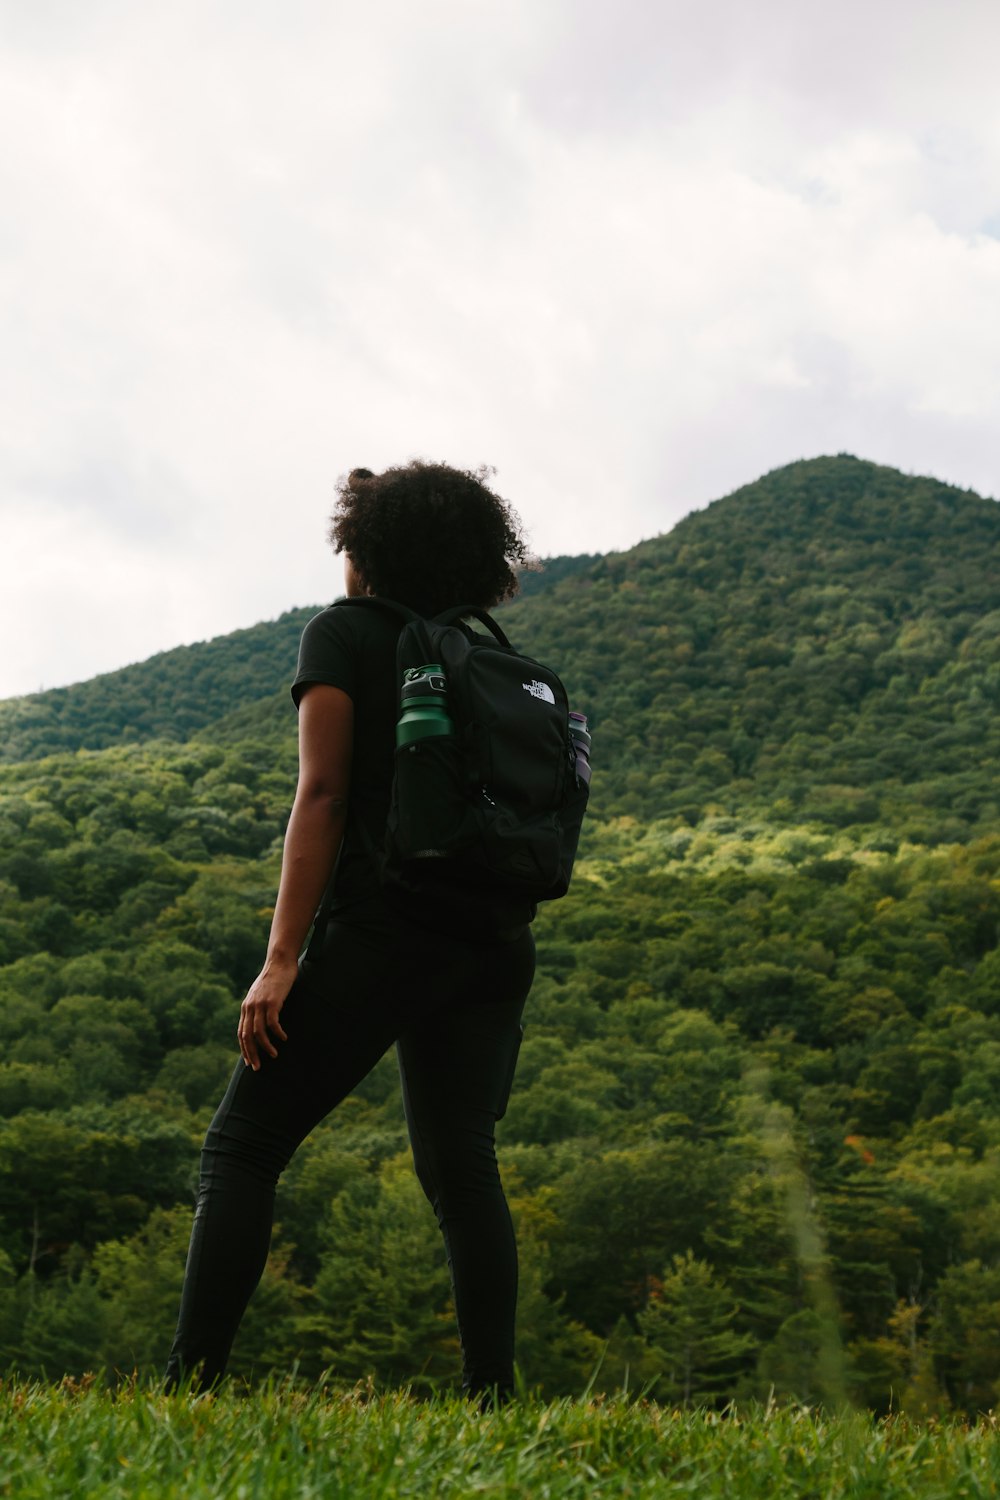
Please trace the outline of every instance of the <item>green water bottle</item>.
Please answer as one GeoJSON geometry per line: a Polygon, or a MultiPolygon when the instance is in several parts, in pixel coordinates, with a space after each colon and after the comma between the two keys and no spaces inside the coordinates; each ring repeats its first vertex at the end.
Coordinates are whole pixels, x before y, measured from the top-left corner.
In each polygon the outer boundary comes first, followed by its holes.
{"type": "Polygon", "coordinates": [[[453,725],[447,702],[447,685],[442,666],[436,662],[405,670],[401,690],[401,714],[396,727],[396,748],[411,745],[424,738],[454,734],[453,725]]]}

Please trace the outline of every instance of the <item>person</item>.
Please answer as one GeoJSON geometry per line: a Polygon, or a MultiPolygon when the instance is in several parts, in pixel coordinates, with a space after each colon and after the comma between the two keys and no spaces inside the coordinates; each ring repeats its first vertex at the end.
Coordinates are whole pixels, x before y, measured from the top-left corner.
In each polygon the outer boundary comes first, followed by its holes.
{"type": "MultiPolygon", "coordinates": [[[[206,1136],[178,1324],[166,1371],[167,1390],[186,1380],[204,1390],[221,1380],[240,1321],[267,1261],[277,1179],[304,1138],[358,1084],[394,1042],[415,1169],[443,1233],[461,1342],[463,1391],[484,1403],[508,1397],[513,1387],[517,1257],[514,1233],[497,1166],[494,1131],[507,1106],[522,1032],[521,1017],[534,974],[533,908],[519,901],[471,904],[467,893],[439,885],[430,893],[383,886],[378,867],[392,784],[398,696],[395,653],[400,621],[382,609],[331,605],[304,628],[292,693],[299,715],[299,776],[284,845],[279,887],[264,964],[242,1003],[237,1031],[241,1057],[206,1136]],[[320,904],[327,910],[303,957],[299,955],[320,904]],[[449,921],[451,895],[461,919],[449,921]]],[[[359,468],[339,482],[329,539],[344,554],[347,595],[380,594],[428,617],[461,602],[491,607],[517,592],[515,567],[528,559],[518,514],[488,486],[489,469],[473,472],[417,461],[376,474],[359,468]]]]}

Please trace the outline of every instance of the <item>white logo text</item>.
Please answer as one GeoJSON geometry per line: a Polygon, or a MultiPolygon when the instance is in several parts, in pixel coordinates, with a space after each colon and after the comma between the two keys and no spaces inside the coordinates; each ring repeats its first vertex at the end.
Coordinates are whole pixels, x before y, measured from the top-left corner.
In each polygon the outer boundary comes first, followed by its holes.
{"type": "Polygon", "coordinates": [[[547,684],[534,680],[531,682],[522,684],[523,689],[537,699],[555,705],[555,698],[551,688],[547,684]]]}

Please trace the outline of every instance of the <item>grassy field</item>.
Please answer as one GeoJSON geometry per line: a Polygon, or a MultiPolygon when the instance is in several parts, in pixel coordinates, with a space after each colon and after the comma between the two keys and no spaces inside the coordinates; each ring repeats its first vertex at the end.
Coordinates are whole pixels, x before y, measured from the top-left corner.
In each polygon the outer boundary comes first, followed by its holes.
{"type": "Polygon", "coordinates": [[[197,1499],[201,1497],[431,1497],[597,1497],[698,1496],[700,1500],[799,1497],[894,1500],[918,1496],[954,1500],[1000,1494],[1000,1431],[992,1419],[976,1425],[913,1423],[901,1417],[880,1423],[858,1413],[834,1419],[791,1407],[724,1415],[676,1411],[630,1400],[522,1402],[483,1417],[458,1400],[421,1402],[408,1397],[276,1389],[210,1398],[164,1397],[143,1388],[113,1394],[98,1388],[9,1383],[0,1387],[0,1494],[18,1497],[120,1496],[197,1499]]]}

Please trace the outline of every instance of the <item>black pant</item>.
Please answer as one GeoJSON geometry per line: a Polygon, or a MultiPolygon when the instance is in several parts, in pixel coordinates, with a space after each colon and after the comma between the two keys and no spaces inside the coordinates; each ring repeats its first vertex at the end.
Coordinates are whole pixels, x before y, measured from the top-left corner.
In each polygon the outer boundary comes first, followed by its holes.
{"type": "Polygon", "coordinates": [[[417,1176],[436,1213],[445,1241],[463,1350],[463,1387],[471,1393],[512,1387],[517,1265],[514,1235],[494,1152],[494,1126],[506,1109],[521,1035],[520,1019],[534,972],[534,943],[528,928],[515,942],[473,946],[399,923],[365,927],[333,922],[317,962],[304,962],[280,1017],[288,1038],[255,1074],[240,1061],[205,1138],[199,1191],[175,1339],[167,1368],[168,1387],[189,1374],[204,1388],[222,1376],[239,1323],[265,1265],[270,1239],[276,1181],[299,1144],[396,1042],[407,1121],[417,1176]]]}

